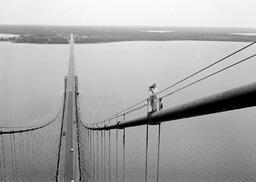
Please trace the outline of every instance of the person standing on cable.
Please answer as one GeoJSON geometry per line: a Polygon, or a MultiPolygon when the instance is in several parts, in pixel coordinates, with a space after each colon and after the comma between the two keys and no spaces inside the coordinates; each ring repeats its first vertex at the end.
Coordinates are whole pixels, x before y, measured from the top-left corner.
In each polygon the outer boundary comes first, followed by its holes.
{"type": "Polygon", "coordinates": [[[156,95],[158,91],[156,87],[156,84],[155,83],[153,84],[149,87],[149,91],[151,92],[151,97],[150,95],[149,100],[152,110],[151,112],[156,112],[157,110],[157,95],[156,95]]]}

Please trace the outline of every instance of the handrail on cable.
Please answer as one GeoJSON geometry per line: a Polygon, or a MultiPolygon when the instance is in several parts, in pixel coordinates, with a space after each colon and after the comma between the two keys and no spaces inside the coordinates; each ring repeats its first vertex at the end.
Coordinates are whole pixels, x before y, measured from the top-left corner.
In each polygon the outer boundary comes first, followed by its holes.
{"type": "Polygon", "coordinates": [[[199,99],[180,105],[166,109],[144,116],[129,120],[123,121],[119,121],[115,124],[103,125],[104,126],[91,127],[84,125],[83,126],[91,130],[101,130],[120,129],[124,129],[124,128],[137,126],[149,124],[153,124],[157,122],[161,123],[162,122],[180,119],[198,116],[221,112],[250,107],[256,106],[256,82],[251,84],[243,86],[226,91],[206,97],[199,99]]]}
{"type": "MultiPolygon", "coordinates": [[[[238,53],[250,47],[256,43],[256,42],[251,42],[250,44],[246,45],[239,49],[216,61],[207,66],[202,68],[195,72],[176,82],[169,86],[159,91],[156,95],[158,95],[171,88],[172,88],[177,85],[182,83],[192,77],[197,75],[202,72],[225,60],[238,53]]],[[[131,106],[128,107],[120,111],[115,114],[112,115],[107,118],[107,120],[112,120],[126,113],[126,114],[134,111],[138,109],[137,108],[130,110],[131,109],[141,104],[146,101],[147,101],[147,97],[146,99],[144,99],[131,106]],[[126,111],[128,112],[125,112],[126,111]]],[[[246,58],[241,61],[237,62],[239,63],[251,58],[255,56],[256,55],[253,55],[246,58]]],[[[162,97],[170,96],[169,95],[171,94],[167,94],[162,97]]],[[[142,106],[138,107],[141,108],[142,108],[146,106],[144,105],[142,106]]],[[[227,68],[226,66],[225,70],[227,68]]],[[[236,62],[235,64],[237,64],[236,62]]],[[[231,66],[233,66],[232,64],[231,66]]]]}

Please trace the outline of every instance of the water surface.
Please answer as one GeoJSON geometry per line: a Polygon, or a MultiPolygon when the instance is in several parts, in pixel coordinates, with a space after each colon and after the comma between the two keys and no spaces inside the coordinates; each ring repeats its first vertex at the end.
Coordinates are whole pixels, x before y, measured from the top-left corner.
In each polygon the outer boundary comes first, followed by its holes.
{"type": "MultiPolygon", "coordinates": [[[[118,43],[75,45],[76,72],[79,78],[79,89],[81,98],[81,112],[83,122],[93,122],[102,120],[106,117],[142,99],[146,98],[149,94],[147,89],[150,84],[155,82],[160,90],[178,80],[242,47],[248,43],[216,42],[169,41],[171,42],[138,42],[118,43]]],[[[256,143],[254,138],[256,138],[255,107],[241,110],[174,121],[162,124],[160,174],[160,181],[256,181],[256,143]]],[[[68,58],[68,45],[33,45],[0,43],[0,124],[5,126],[28,125],[46,121],[54,115],[61,106],[63,91],[63,79],[67,72],[68,58]]],[[[181,104],[188,101],[256,81],[255,65],[255,59],[251,60],[172,96],[163,101],[165,108],[181,104]]],[[[145,126],[127,129],[127,164],[126,169],[127,181],[144,181],[145,145],[145,126]]],[[[157,126],[150,126],[149,181],[155,181],[156,173],[157,126]]],[[[204,76],[223,67],[233,63],[254,53],[256,47],[252,47],[231,59],[229,59],[200,76],[204,76]]],[[[126,117],[129,119],[146,113],[145,109],[126,117]]],[[[114,179],[114,162],[112,161],[112,179],[114,179]]],[[[121,154],[119,163],[121,173],[121,154]]],[[[114,132],[111,139],[115,142],[114,132]]],[[[119,136],[121,142],[122,130],[119,136]]],[[[112,144],[112,151],[116,150],[112,144]]],[[[112,159],[116,156],[112,152],[112,159]]]]}

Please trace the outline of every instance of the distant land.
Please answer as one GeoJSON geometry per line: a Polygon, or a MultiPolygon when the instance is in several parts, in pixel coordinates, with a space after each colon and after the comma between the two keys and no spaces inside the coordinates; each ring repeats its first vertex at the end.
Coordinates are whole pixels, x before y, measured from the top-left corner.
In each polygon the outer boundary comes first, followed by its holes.
{"type": "Polygon", "coordinates": [[[202,27],[162,27],[126,26],[122,27],[112,26],[58,26],[36,25],[0,25],[0,41],[7,41],[15,43],[23,43],[46,44],[66,44],[70,33],[73,33],[75,37],[75,42],[83,44],[116,42],[129,41],[180,41],[184,40],[207,41],[222,41],[245,42],[256,42],[256,29],[248,28],[224,28],[202,27]],[[7,33],[10,36],[2,36],[7,33]]]}

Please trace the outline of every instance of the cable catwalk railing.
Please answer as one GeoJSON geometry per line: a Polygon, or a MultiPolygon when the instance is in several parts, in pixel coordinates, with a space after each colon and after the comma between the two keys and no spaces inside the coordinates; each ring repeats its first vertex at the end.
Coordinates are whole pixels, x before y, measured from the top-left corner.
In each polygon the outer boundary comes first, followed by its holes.
{"type": "MultiPolygon", "coordinates": [[[[148,99],[144,99],[131,106],[124,109],[99,122],[93,123],[83,122],[82,116],[78,116],[78,125],[81,168],[81,181],[88,181],[97,182],[126,181],[170,181],[161,176],[161,172],[166,174],[166,171],[161,171],[161,163],[163,163],[163,154],[166,154],[162,145],[166,145],[166,138],[162,137],[162,122],[205,115],[256,106],[256,83],[252,83],[200,99],[170,108],[165,109],[161,109],[156,112],[151,112],[150,104],[148,99]],[[144,116],[138,117],[129,117],[130,114],[144,109],[144,116]],[[149,135],[151,130],[155,132],[155,138],[153,138],[154,156],[149,149],[152,145],[152,137],[149,135]],[[130,135],[136,133],[137,128],[142,132],[138,134],[139,138],[130,135]],[[136,148],[139,152],[145,154],[138,158],[136,148]],[[144,167],[137,168],[135,164],[139,164],[144,167]],[[136,175],[139,170],[143,175],[136,175]],[[133,161],[134,155],[138,161],[133,161]],[[133,144],[140,141],[140,145],[133,144]],[[145,131],[142,126],[142,125],[145,125],[145,131]],[[129,141],[132,137],[134,141],[129,141]],[[130,154],[130,158],[126,157],[130,154]],[[131,149],[131,146],[136,149],[131,149]]],[[[254,60],[255,54],[248,56],[228,65],[211,72],[187,83],[180,85],[185,81],[189,80],[196,75],[198,75],[206,70],[242,51],[255,44],[251,43],[243,47],[207,66],[171,85],[157,93],[159,97],[157,102],[162,104],[164,98],[174,94],[227,70],[233,67],[250,60],[254,60]],[[165,92],[174,87],[174,89],[167,93],[165,92]],[[177,86],[181,87],[175,88],[177,86]]],[[[227,179],[236,179],[237,174],[243,180],[255,181],[256,176],[248,172],[234,168],[238,172],[227,177],[227,179]]],[[[216,165],[223,165],[227,168],[234,163],[228,164],[224,161],[218,161],[216,165]]],[[[202,174],[195,174],[199,179],[202,174]]],[[[183,181],[178,176],[176,181],[183,181]]],[[[76,109],[79,111],[79,102],[76,109]]],[[[77,102],[80,100],[77,97],[77,102]]]]}
{"type": "Polygon", "coordinates": [[[39,126],[35,126],[23,128],[11,127],[0,127],[0,138],[1,136],[0,149],[1,156],[0,163],[1,163],[0,168],[0,177],[1,181],[25,181],[23,182],[32,181],[55,181],[55,178],[57,166],[58,149],[59,135],[60,130],[61,110],[51,121],[43,125],[39,126]]]}
{"type": "MultiPolygon", "coordinates": [[[[253,42],[237,50],[210,64],[205,67],[204,67],[180,80],[161,90],[157,93],[155,94],[159,96],[159,100],[163,101],[162,100],[162,99],[193,85],[204,80],[229,69],[244,62],[252,60],[256,55],[256,54],[253,54],[247,57],[216,71],[211,73],[206,76],[201,78],[175,90],[165,94],[163,93],[181,84],[190,79],[211,68],[233,56],[247,49],[255,44],[255,42],[253,42]]],[[[130,113],[141,109],[147,106],[148,104],[148,98],[146,98],[118,112],[110,116],[102,121],[94,123],[96,126],[96,124],[105,123],[111,121],[115,122],[113,121],[118,117],[124,115],[126,115],[130,113]]]]}

